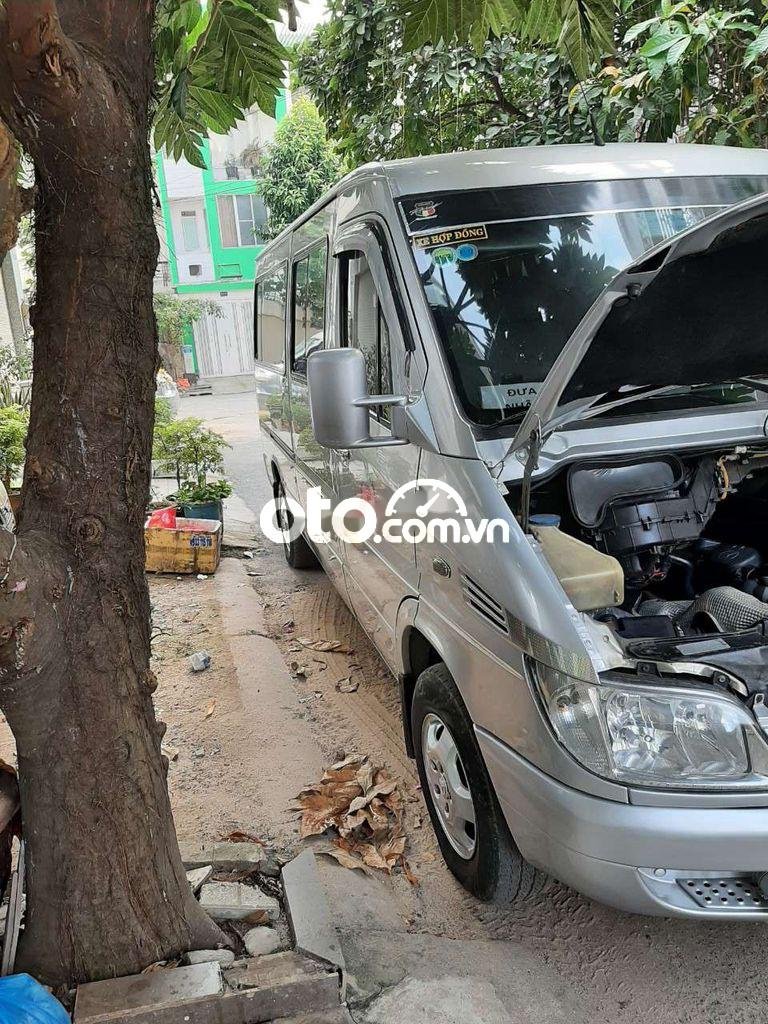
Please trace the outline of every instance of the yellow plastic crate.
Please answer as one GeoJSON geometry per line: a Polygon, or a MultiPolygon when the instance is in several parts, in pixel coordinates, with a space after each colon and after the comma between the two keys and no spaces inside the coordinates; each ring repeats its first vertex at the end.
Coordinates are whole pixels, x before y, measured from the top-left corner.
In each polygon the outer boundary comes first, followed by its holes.
{"type": "Polygon", "coordinates": [[[214,574],[220,562],[222,529],[220,520],[186,519],[179,516],[176,529],[157,527],[145,528],[146,571],[182,574],[214,574]]]}

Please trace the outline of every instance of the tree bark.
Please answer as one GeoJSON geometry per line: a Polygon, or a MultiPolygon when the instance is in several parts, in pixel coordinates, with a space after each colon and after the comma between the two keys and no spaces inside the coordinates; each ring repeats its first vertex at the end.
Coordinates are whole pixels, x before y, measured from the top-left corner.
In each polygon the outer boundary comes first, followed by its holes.
{"type": "Polygon", "coordinates": [[[21,513],[16,537],[0,536],[0,703],[17,741],[22,813],[28,860],[27,915],[17,966],[53,985],[127,974],[191,948],[224,943],[224,938],[192,897],[179,856],[160,745],[164,727],[154,720],[150,663],[150,608],[144,569],[143,524],[149,489],[157,344],[151,287],[158,247],[151,206],[151,162],[148,144],[153,1],[145,0],[8,0],[0,10],[0,116],[33,159],[36,179],[35,227],[37,290],[34,311],[34,380],[21,513]]]}

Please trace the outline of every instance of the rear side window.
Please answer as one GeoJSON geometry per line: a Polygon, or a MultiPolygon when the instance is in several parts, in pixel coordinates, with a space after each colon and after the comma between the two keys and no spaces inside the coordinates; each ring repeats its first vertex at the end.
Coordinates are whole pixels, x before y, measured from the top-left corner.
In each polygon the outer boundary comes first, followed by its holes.
{"type": "Polygon", "coordinates": [[[285,327],[288,293],[288,264],[281,264],[273,273],[257,282],[256,303],[256,349],[255,354],[257,361],[271,365],[283,373],[285,366],[285,327]]]}
{"type": "Polygon", "coordinates": [[[306,376],[308,358],[311,353],[323,348],[325,343],[325,314],[327,251],[327,241],[313,249],[294,264],[293,279],[293,302],[292,371],[306,376]]]}

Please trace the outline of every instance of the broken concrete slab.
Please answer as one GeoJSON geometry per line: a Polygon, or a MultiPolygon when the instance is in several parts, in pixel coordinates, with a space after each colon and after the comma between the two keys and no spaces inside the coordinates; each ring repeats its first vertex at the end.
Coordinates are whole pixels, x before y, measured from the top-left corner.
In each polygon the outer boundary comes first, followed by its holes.
{"type": "Polygon", "coordinates": [[[221,971],[219,964],[209,962],[186,967],[182,967],[79,985],[77,990],[74,1015],[74,1020],[79,1024],[86,1021],[97,1024],[102,1021],[117,1020],[128,1011],[143,1009],[174,1008],[183,1007],[209,996],[218,995],[223,991],[221,971]]]}
{"type": "Polygon", "coordinates": [[[355,1015],[360,1024],[387,1024],[392,1021],[420,1024],[424,1020],[449,1024],[462,1016],[451,1016],[451,1005],[461,1007],[468,997],[475,998],[486,1016],[470,1011],[461,1023],[486,1024],[501,1019],[506,1024],[587,1024],[594,1019],[573,987],[561,973],[546,966],[519,942],[444,938],[427,934],[390,931],[362,932],[343,930],[342,937],[346,962],[361,988],[379,986],[385,991],[355,1015]],[[424,1018],[413,1008],[420,1000],[433,1009],[433,1016],[424,1018]],[[438,991],[443,985],[451,995],[452,1004],[445,1008],[438,991]],[[503,1006],[506,1015],[498,1019],[498,1002],[503,1006]],[[432,995],[429,986],[434,983],[437,989],[432,995]],[[409,981],[418,984],[406,986],[409,981]]]}
{"type": "Polygon", "coordinates": [[[194,894],[198,893],[205,882],[207,882],[213,873],[213,868],[211,864],[205,866],[186,871],[187,879],[194,894]]]}
{"type": "Polygon", "coordinates": [[[206,845],[183,843],[179,845],[185,869],[199,868],[211,865],[216,872],[259,870],[261,865],[267,858],[265,848],[256,843],[242,842],[220,842],[206,845]]]}
{"type": "Polygon", "coordinates": [[[275,953],[280,950],[282,943],[280,936],[274,929],[263,926],[258,926],[251,929],[243,935],[243,942],[248,953],[252,956],[257,956],[275,953]]]}
{"type": "Polygon", "coordinates": [[[236,882],[210,882],[203,885],[200,892],[199,901],[208,914],[216,920],[244,920],[262,911],[270,921],[278,921],[280,913],[280,906],[277,900],[265,894],[258,889],[236,882]]]}
{"type": "Polygon", "coordinates": [[[513,1017],[499,998],[491,982],[475,978],[447,976],[429,980],[409,978],[375,998],[363,1012],[360,1020],[366,1024],[402,1024],[405,1020],[410,1024],[465,1024],[470,1020],[474,1024],[525,1024],[527,1017],[523,1015],[513,1017]]]}
{"type": "Polygon", "coordinates": [[[311,849],[306,849],[282,868],[282,877],[287,913],[297,951],[334,965],[340,972],[344,989],[345,961],[324,889],[320,881],[314,853],[311,849]]]}
{"type": "Polygon", "coordinates": [[[223,968],[230,967],[235,961],[235,955],[233,951],[228,949],[209,949],[205,950],[197,950],[191,951],[187,954],[187,958],[190,964],[213,963],[217,963],[223,968]]]}

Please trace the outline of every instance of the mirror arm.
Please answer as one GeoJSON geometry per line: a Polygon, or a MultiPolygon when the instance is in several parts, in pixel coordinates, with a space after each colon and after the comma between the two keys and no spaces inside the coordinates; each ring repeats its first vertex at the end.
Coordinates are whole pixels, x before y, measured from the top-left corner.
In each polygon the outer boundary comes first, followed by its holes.
{"type": "MultiPolygon", "coordinates": [[[[385,437],[370,437],[355,444],[354,449],[388,447],[405,445],[410,443],[408,439],[403,438],[385,437]]],[[[347,451],[352,449],[343,449],[347,451]]]]}
{"type": "Polygon", "coordinates": [[[383,395],[374,395],[372,396],[367,396],[357,399],[352,403],[355,407],[362,408],[369,408],[378,406],[399,407],[405,406],[408,401],[407,396],[383,395]]]}

